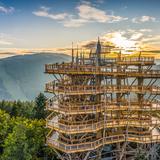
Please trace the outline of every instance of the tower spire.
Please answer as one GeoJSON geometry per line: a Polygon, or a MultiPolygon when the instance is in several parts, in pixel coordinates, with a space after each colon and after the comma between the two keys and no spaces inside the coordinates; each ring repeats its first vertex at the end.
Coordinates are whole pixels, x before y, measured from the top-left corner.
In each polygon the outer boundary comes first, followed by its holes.
{"type": "Polygon", "coordinates": [[[100,38],[98,37],[97,47],[96,50],[96,54],[100,54],[101,52],[101,47],[100,38]]]}
{"type": "Polygon", "coordinates": [[[73,45],[73,41],[72,43],[72,63],[74,63],[74,52],[73,45]]]}
{"type": "Polygon", "coordinates": [[[96,65],[99,66],[100,65],[100,61],[101,57],[100,59],[101,55],[100,57],[101,51],[101,47],[100,38],[98,36],[98,39],[96,51],[96,65]]]}

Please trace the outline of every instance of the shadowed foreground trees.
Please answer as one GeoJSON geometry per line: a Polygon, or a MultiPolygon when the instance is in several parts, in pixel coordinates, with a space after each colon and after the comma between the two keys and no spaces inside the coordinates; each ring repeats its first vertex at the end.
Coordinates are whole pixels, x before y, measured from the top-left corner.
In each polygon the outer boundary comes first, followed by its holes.
{"type": "Polygon", "coordinates": [[[45,98],[44,94],[40,93],[35,99],[35,101],[27,102],[29,101],[24,102],[18,101],[4,101],[4,100],[0,102],[0,109],[4,110],[5,111],[11,115],[9,116],[16,116],[25,117],[31,119],[45,119],[46,115],[45,106],[46,96],[45,98]]]}
{"type": "Polygon", "coordinates": [[[46,115],[45,106],[44,108],[46,101],[46,96],[45,98],[44,94],[41,93],[36,97],[35,102],[35,118],[40,119],[45,119],[46,115]]]}
{"type": "Polygon", "coordinates": [[[44,117],[45,119],[46,114],[44,111],[45,99],[44,95],[42,93],[36,98],[35,102],[24,102],[18,101],[12,102],[4,101],[0,102],[0,160],[56,160],[56,158],[52,150],[46,146],[45,145],[45,137],[47,132],[48,132],[46,128],[43,126],[45,126],[45,122],[44,117]]]}

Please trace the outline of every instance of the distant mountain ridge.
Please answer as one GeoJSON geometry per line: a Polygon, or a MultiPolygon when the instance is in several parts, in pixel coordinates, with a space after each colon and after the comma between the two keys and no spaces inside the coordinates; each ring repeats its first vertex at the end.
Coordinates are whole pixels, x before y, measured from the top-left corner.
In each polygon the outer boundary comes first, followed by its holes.
{"type": "Polygon", "coordinates": [[[38,54],[33,54],[29,55],[17,56],[1,59],[0,60],[0,100],[4,99],[7,100],[19,100],[17,99],[24,100],[32,100],[36,97],[39,92],[43,92],[45,83],[53,78],[52,76],[46,75],[44,73],[44,65],[48,63],[55,63],[59,62],[68,61],[70,60],[70,56],[62,54],[54,53],[42,53],[38,54]]]}
{"type": "MultiPolygon", "coordinates": [[[[71,57],[67,55],[63,54],[55,53],[41,53],[39,54],[33,54],[21,56],[17,56],[1,59],[0,60],[0,100],[4,99],[7,100],[19,100],[17,99],[24,100],[33,100],[40,92],[44,92],[44,87],[46,82],[53,80],[53,76],[51,75],[44,74],[44,65],[49,63],[66,62],[71,60],[71,57]]],[[[154,68],[159,69],[160,67],[160,60],[156,60],[156,62],[157,66],[154,68]]],[[[157,83],[159,86],[159,81],[157,83]]]]}

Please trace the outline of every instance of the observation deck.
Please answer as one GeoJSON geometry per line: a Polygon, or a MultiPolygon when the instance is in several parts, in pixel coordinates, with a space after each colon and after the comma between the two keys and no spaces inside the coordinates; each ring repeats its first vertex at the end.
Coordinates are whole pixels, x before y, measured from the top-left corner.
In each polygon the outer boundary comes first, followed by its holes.
{"type": "Polygon", "coordinates": [[[118,89],[117,85],[103,85],[99,86],[87,85],[80,85],[62,84],[54,83],[54,80],[53,82],[47,83],[46,86],[46,91],[50,93],[58,92],[59,94],[72,95],[76,95],[93,94],[98,94],[113,93],[126,93],[131,92],[144,94],[146,93],[150,93],[160,95],[160,87],[158,86],[139,86],[135,85],[130,86],[126,85],[121,85],[120,89],[119,87],[118,89]]]}
{"type": "Polygon", "coordinates": [[[111,136],[103,138],[98,139],[94,141],[84,143],[72,144],[68,144],[63,142],[59,140],[58,141],[58,136],[56,132],[52,133],[47,138],[47,144],[52,147],[56,148],[61,151],[67,153],[74,153],[87,151],[94,150],[99,147],[108,144],[112,144],[116,143],[125,142],[125,141],[139,143],[143,144],[152,143],[159,143],[160,141],[160,135],[145,136],[131,135],[131,134],[126,137],[126,135],[122,134],[111,136]]]}
{"type": "MultiPolygon", "coordinates": [[[[105,128],[112,128],[127,127],[125,126],[131,127],[135,127],[148,128],[148,126],[153,127],[155,126],[158,127],[160,126],[160,120],[155,120],[141,119],[143,120],[126,118],[118,119],[110,119],[110,118],[107,120],[100,120],[97,122],[91,122],[87,124],[84,122],[80,122],[82,123],[73,125],[71,124],[65,124],[65,122],[59,122],[55,120],[55,116],[54,118],[48,117],[47,122],[47,127],[51,128],[52,129],[56,130],[61,133],[72,134],[79,133],[83,133],[96,132],[105,128]]],[[[57,118],[58,120],[58,117],[57,118]]]]}
{"type": "Polygon", "coordinates": [[[160,71],[158,70],[144,70],[140,71],[137,69],[131,69],[133,68],[126,69],[123,71],[118,71],[118,70],[113,68],[111,71],[111,67],[105,66],[100,66],[82,65],[78,65],[70,63],[65,63],[63,64],[49,64],[45,65],[45,73],[52,74],[59,74],[76,75],[96,75],[111,76],[115,77],[119,76],[128,77],[136,77],[153,78],[160,78],[160,71]]]}
{"type": "Polygon", "coordinates": [[[160,111],[160,101],[156,100],[152,101],[144,101],[142,104],[142,106],[139,106],[139,104],[137,100],[131,102],[127,101],[122,101],[120,105],[118,105],[116,104],[116,100],[110,101],[105,101],[98,104],[88,103],[85,102],[83,103],[74,104],[73,102],[58,102],[57,98],[53,98],[53,97],[49,99],[48,99],[46,103],[46,106],[47,110],[53,111],[59,113],[69,115],[83,114],[96,113],[108,111],[128,111],[126,110],[135,111],[145,111],[149,112],[156,111],[160,111]]]}

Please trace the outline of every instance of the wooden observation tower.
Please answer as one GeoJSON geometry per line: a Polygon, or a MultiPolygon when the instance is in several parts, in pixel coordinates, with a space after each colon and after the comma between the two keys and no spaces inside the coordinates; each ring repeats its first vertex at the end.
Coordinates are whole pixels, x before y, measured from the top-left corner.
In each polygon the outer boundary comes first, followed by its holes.
{"type": "Polygon", "coordinates": [[[87,56],[82,52],[72,50],[72,60],[70,63],[52,64],[45,64],[45,72],[54,76],[54,81],[46,84],[46,91],[54,95],[53,97],[47,100],[46,107],[51,113],[46,119],[47,127],[51,129],[47,137],[47,144],[54,149],[61,160],[100,160],[106,157],[109,157],[114,160],[127,160],[136,159],[136,156],[142,154],[146,159],[156,160],[158,159],[157,148],[160,141],[160,132],[159,128],[160,124],[157,113],[160,112],[160,101],[156,99],[160,94],[160,88],[156,80],[160,78],[160,70],[154,69],[155,62],[153,57],[143,57],[140,55],[136,57],[125,57],[120,54],[115,58],[107,58],[107,54],[111,52],[111,47],[102,48],[99,39],[95,50],[94,48],[87,56]]]}

